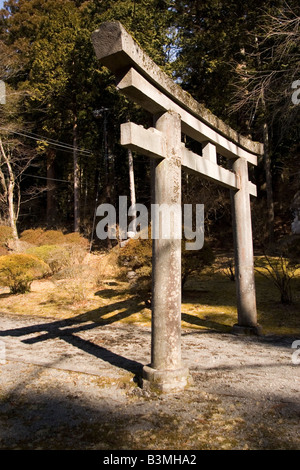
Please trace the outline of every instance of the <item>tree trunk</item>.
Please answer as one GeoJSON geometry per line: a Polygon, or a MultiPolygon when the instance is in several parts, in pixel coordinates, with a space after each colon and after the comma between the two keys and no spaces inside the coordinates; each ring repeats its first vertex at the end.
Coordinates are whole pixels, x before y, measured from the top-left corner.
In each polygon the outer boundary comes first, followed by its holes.
{"type": "MultiPolygon", "coordinates": [[[[128,154],[129,174],[130,196],[131,206],[135,207],[136,204],[135,187],[134,173],[133,158],[132,152],[129,148],[128,150],[128,154]]],[[[136,211],[134,210],[132,218],[132,223],[133,231],[136,232],[136,211]]]]}
{"type": "Polygon", "coordinates": [[[77,143],[78,145],[77,126],[77,117],[75,114],[74,118],[73,131],[73,160],[74,182],[74,232],[78,232],[80,223],[80,207],[79,190],[80,184],[79,171],[78,154],[77,143]]]}
{"type": "Polygon", "coordinates": [[[54,181],[55,177],[55,171],[54,164],[56,153],[53,149],[49,149],[46,156],[47,160],[47,202],[46,217],[48,226],[52,226],[55,221],[56,215],[56,205],[55,196],[56,186],[54,181]]]}
{"type": "Polygon", "coordinates": [[[16,215],[14,200],[14,193],[15,183],[14,179],[9,181],[8,190],[8,201],[9,219],[13,234],[13,238],[18,241],[18,235],[16,221],[17,220],[16,215]]]}
{"type": "Polygon", "coordinates": [[[268,127],[267,123],[264,123],[264,159],[265,167],[266,183],[267,201],[268,219],[268,223],[269,241],[271,245],[274,241],[274,206],[273,195],[272,182],[271,165],[271,161],[269,151],[269,140],[268,127]]]}
{"type": "MultiPolygon", "coordinates": [[[[110,161],[108,148],[107,129],[107,114],[105,110],[104,112],[104,156],[105,178],[105,185],[106,203],[111,203],[111,184],[110,161]]],[[[107,247],[109,250],[112,248],[112,244],[111,240],[108,236],[107,239],[107,247]]]]}
{"type": "Polygon", "coordinates": [[[0,148],[1,154],[6,164],[8,171],[9,178],[9,182],[7,188],[7,194],[8,210],[9,222],[12,229],[14,239],[17,240],[19,239],[18,234],[16,222],[17,222],[17,213],[15,209],[14,199],[15,181],[15,176],[9,158],[4,149],[1,138],[0,140],[0,148]]]}
{"type": "MultiPolygon", "coordinates": [[[[274,207],[273,192],[272,183],[271,162],[269,146],[269,132],[268,125],[266,121],[264,121],[263,126],[263,132],[264,154],[264,163],[266,182],[267,206],[267,211],[268,233],[268,240],[271,245],[274,243],[274,207]]],[[[265,112],[265,106],[264,97],[263,95],[262,99],[264,110],[265,112]]]]}
{"type": "MultiPolygon", "coordinates": [[[[261,89],[261,100],[264,119],[263,126],[263,132],[264,154],[264,163],[266,182],[267,206],[267,212],[268,234],[268,241],[271,246],[274,242],[274,208],[273,193],[272,184],[271,161],[270,155],[269,136],[269,130],[267,120],[266,121],[267,111],[265,97],[265,88],[263,83],[261,89]]],[[[258,63],[258,67],[261,68],[261,59],[258,53],[257,59],[258,63]]],[[[257,51],[259,51],[258,37],[256,35],[255,39],[257,51]]]]}

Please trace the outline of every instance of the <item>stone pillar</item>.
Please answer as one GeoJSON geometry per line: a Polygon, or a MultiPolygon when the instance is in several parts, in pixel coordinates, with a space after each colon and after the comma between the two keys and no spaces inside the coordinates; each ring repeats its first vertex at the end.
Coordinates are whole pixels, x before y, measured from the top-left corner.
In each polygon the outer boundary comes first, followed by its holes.
{"type": "Polygon", "coordinates": [[[210,142],[208,141],[204,142],[202,142],[202,156],[210,161],[215,164],[217,164],[217,159],[216,146],[210,142]]]}
{"type": "Polygon", "coordinates": [[[256,297],[254,273],[253,247],[252,228],[250,198],[248,187],[248,168],[247,161],[242,158],[237,158],[233,164],[233,168],[240,182],[240,190],[231,192],[233,229],[235,252],[235,264],[236,282],[238,322],[233,328],[233,333],[248,334],[260,334],[260,328],[257,323],[256,297]]]}
{"type": "MultiPolygon", "coordinates": [[[[152,331],[151,362],[150,366],[145,366],[143,370],[143,384],[165,392],[179,390],[187,386],[188,370],[182,367],[181,356],[181,238],[173,238],[176,232],[181,234],[181,220],[174,218],[174,225],[170,227],[170,238],[164,239],[161,232],[158,239],[152,239],[153,248],[152,255],[152,331]]],[[[152,193],[153,204],[167,204],[168,206],[177,205],[181,208],[181,125],[180,116],[173,112],[168,112],[155,119],[155,127],[163,133],[166,141],[165,158],[161,160],[153,160],[152,165],[152,193]]]]}

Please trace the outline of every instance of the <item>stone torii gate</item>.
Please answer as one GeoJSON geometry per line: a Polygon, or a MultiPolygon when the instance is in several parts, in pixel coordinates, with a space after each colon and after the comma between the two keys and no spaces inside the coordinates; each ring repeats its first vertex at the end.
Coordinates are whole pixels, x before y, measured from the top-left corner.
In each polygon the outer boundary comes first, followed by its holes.
{"type": "MultiPolygon", "coordinates": [[[[121,144],[139,153],[150,157],[152,162],[152,186],[155,204],[181,204],[181,171],[196,174],[229,188],[231,192],[233,229],[234,236],[238,322],[233,328],[233,332],[247,334],[259,334],[260,329],[257,323],[256,298],[254,276],[252,230],[251,219],[250,195],[256,196],[256,186],[249,181],[248,164],[257,165],[257,157],[263,154],[263,144],[252,141],[240,135],[215,116],[176,84],[149,58],[119,22],[105,22],[92,35],[92,41],[96,55],[102,64],[115,74],[117,88],[129,98],[153,115],[153,127],[147,129],[130,122],[121,125],[121,144]],[[202,147],[202,156],[196,154],[187,149],[182,142],[182,133],[201,143],[202,147]],[[231,160],[231,170],[221,167],[217,162],[217,153],[231,160]]],[[[151,364],[143,368],[143,380],[163,391],[183,389],[187,385],[189,375],[181,360],[181,240],[171,239],[153,239],[152,333],[151,364]]]]}

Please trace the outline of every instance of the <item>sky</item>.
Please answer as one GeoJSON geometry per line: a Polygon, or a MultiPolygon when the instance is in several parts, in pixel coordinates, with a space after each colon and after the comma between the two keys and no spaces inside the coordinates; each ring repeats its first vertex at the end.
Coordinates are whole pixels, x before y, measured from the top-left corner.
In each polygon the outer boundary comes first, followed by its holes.
{"type": "Polygon", "coordinates": [[[4,1],[5,0],[0,0],[0,9],[3,7],[4,1]]]}

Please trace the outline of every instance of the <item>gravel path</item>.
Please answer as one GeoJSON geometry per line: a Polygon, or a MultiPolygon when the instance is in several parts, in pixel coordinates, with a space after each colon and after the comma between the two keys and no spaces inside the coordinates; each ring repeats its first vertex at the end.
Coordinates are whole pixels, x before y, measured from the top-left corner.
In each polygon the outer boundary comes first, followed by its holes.
{"type": "Polygon", "coordinates": [[[75,323],[70,320],[58,320],[0,314],[0,449],[99,449],[103,450],[124,449],[147,450],[255,449],[300,449],[300,365],[292,362],[292,341],[300,339],[274,336],[244,337],[197,329],[183,329],[182,336],[183,361],[189,367],[193,381],[190,388],[181,393],[158,395],[142,389],[136,384],[136,374],[140,373],[142,366],[150,362],[151,333],[148,327],[118,323],[102,326],[93,322],[75,323]]]}

